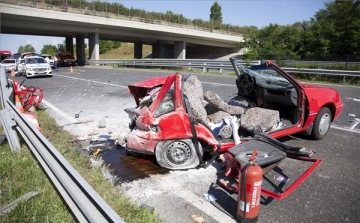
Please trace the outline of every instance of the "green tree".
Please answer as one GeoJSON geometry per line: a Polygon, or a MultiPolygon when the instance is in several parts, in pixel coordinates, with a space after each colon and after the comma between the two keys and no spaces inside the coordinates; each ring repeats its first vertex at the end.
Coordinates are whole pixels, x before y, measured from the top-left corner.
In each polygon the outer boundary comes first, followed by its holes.
{"type": "Polygon", "coordinates": [[[304,34],[304,55],[315,55],[320,56],[339,55],[360,54],[360,1],[356,0],[344,1],[336,0],[325,4],[326,8],[318,11],[310,21],[311,25],[310,29],[304,34]]]}
{"type": "Polygon", "coordinates": [[[281,26],[277,24],[271,24],[258,31],[255,31],[245,36],[244,43],[240,43],[239,46],[242,48],[247,48],[248,50],[246,58],[248,57],[252,60],[256,59],[270,59],[274,60],[295,59],[299,59],[299,51],[301,47],[302,37],[302,30],[299,26],[293,25],[281,26]],[[258,58],[253,57],[258,56],[258,58]]]}
{"type": "Polygon", "coordinates": [[[20,46],[18,49],[18,52],[16,53],[24,53],[25,51],[24,50],[24,46],[20,46]]]}
{"type": "Polygon", "coordinates": [[[32,52],[36,52],[35,51],[34,47],[30,44],[28,44],[24,46],[20,46],[18,49],[18,53],[32,52]]]}
{"type": "Polygon", "coordinates": [[[117,48],[121,46],[121,42],[113,41],[104,40],[100,40],[99,43],[99,53],[102,54],[106,53],[107,52],[112,49],[117,48]]]}
{"type": "Polygon", "coordinates": [[[48,44],[50,45],[44,45],[42,49],[41,50],[41,54],[46,54],[55,55],[55,54],[57,51],[57,47],[54,45],[48,44]]]}
{"type": "Polygon", "coordinates": [[[222,14],[221,7],[217,2],[216,0],[215,3],[211,6],[210,11],[210,21],[212,22],[221,24],[222,22],[222,14]]]}

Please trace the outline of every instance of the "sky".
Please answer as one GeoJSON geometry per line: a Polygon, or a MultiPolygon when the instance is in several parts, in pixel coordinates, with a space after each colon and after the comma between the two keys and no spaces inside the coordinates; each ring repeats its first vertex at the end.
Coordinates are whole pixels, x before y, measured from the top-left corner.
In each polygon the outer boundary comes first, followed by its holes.
{"type": "MultiPolygon", "coordinates": [[[[216,0],[221,7],[223,22],[225,24],[244,26],[256,26],[260,28],[267,26],[271,23],[282,25],[290,25],[296,22],[308,21],[321,9],[325,9],[325,3],[332,0],[216,0]]],[[[201,19],[205,21],[209,20],[211,6],[214,4],[215,0],[178,0],[174,1],[170,0],[128,0],[124,1],[106,0],[100,0],[110,3],[118,2],[129,8],[142,9],[149,12],[165,12],[169,10],[176,14],[182,14],[185,18],[192,19],[201,19]]],[[[55,45],[63,43],[65,38],[61,37],[52,37],[30,36],[20,35],[0,34],[0,50],[9,50],[13,53],[17,52],[18,48],[26,45],[31,44],[34,48],[39,53],[43,46],[50,44],[55,45]]]]}

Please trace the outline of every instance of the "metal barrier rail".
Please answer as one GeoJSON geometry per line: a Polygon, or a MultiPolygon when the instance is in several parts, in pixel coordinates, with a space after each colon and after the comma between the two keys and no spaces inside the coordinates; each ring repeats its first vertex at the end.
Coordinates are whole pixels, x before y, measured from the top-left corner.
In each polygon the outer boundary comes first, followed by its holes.
{"type": "MultiPolygon", "coordinates": [[[[89,64],[94,65],[115,65],[122,66],[145,67],[186,67],[190,69],[192,68],[203,69],[204,72],[210,70],[216,70],[221,73],[225,70],[233,71],[233,68],[229,60],[224,60],[184,59],[135,59],[133,60],[89,60],[89,64]]],[[[340,70],[318,69],[312,69],[294,68],[282,67],[282,69],[290,73],[303,73],[319,75],[351,76],[358,77],[360,76],[360,71],[340,70]]],[[[262,61],[251,61],[248,65],[259,65],[262,61]]],[[[238,61],[242,64],[246,64],[246,61],[238,61]]]]}
{"type": "Polygon", "coordinates": [[[120,223],[124,222],[121,218],[100,196],[82,177],[39,131],[32,126],[28,121],[18,110],[9,98],[10,92],[13,91],[12,86],[6,78],[5,68],[1,67],[0,76],[1,86],[0,91],[2,107],[1,114],[1,119],[11,148],[14,152],[20,150],[20,145],[17,134],[19,133],[37,159],[44,170],[59,192],[74,215],[78,222],[113,222],[120,223]]]}

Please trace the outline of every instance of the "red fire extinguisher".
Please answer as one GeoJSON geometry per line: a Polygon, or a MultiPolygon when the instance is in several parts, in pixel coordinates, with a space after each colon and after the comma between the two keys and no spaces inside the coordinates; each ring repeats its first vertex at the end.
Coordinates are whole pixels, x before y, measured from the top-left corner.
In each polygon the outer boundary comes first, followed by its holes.
{"type": "Polygon", "coordinates": [[[252,153],[248,164],[244,165],[240,170],[240,175],[238,197],[237,216],[238,220],[242,223],[254,223],[258,221],[259,210],[260,202],[261,189],[262,179],[263,175],[262,168],[254,162],[256,158],[257,148],[252,153]]]}

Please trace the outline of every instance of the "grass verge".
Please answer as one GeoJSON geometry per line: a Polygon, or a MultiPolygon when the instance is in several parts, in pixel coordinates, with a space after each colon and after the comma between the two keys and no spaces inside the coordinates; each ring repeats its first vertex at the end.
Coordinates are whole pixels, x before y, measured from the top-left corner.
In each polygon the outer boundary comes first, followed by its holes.
{"type": "MultiPolygon", "coordinates": [[[[21,202],[10,212],[2,217],[0,214],[0,222],[62,222],[76,222],[71,213],[42,169],[25,144],[23,144],[21,152],[17,153],[11,152],[9,145],[5,143],[0,146],[0,208],[3,207],[28,192],[35,191],[40,193],[26,201],[21,202]]],[[[139,223],[144,222],[155,223],[160,221],[156,215],[154,215],[147,210],[139,207],[129,201],[124,195],[121,190],[103,177],[101,169],[91,166],[88,157],[77,152],[67,152],[70,151],[75,151],[80,148],[79,144],[73,140],[71,135],[59,127],[53,119],[44,111],[38,111],[38,120],[42,128],[41,132],[51,143],[68,161],[98,193],[118,214],[126,223],[139,223]]]]}

